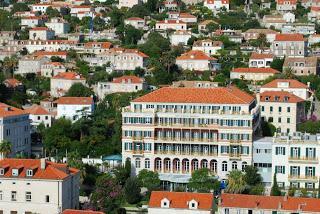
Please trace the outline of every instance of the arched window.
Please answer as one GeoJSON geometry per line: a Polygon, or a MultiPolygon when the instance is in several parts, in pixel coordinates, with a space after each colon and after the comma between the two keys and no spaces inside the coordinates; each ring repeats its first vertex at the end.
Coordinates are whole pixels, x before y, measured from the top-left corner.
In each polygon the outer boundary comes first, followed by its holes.
{"type": "Polygon", "coordinates": [[[242,162],[242,171],[244,171],[247,166],[247,162],[243,161],[245,162],[242,162]]]}
{"type": "Polygon", "coordinates": [[[210,170],[215,173],[217,173],[217,161],[215,160],[211,160],[210,163],[210,170]]]}
{"type": "Polygon", "coordinates": [[[238,162],[234,161],[232,163],[232,170],[237,170],[238,166],[237,168],[237,163],[238,162]]]}
{"type": "Polygon", "coordinates": [[[224,161],[222,163],[222,170],[223,172],[227,172],[228,170],[227,163],[228,162],[224,161]]]}
{"type": "Polygon", "coordinates": [[[204,160],[201,161],[201,168],[208,168],[208,161],[204,159],[204,160]]]}

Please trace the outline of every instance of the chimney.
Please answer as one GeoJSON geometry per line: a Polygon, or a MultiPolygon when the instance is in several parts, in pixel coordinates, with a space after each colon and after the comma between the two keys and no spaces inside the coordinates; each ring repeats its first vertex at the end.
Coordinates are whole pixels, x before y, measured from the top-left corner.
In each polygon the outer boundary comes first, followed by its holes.
{"type": "Polygon", "coordinates": [[[310,82],[307,82],[307,85],[309,89],[310,87],[310,82]]]}
{"type": "Polygon", "coordinates": [[[287,201],[288,199],[288,195],[287,193],[284,197],[284,201],[287,201]]]}
{"type": "Polygon", "coordinates": [[[278,207],[279,211],[280,210],[282,209],[282,205],[281,202],[279,202],[278,207]]]}
{"type": "Polygon", "coordinates": [[[41,158],[40,161],[40,167],[43,171],[46,167],[46,159],[45,158],[41,158]]]}

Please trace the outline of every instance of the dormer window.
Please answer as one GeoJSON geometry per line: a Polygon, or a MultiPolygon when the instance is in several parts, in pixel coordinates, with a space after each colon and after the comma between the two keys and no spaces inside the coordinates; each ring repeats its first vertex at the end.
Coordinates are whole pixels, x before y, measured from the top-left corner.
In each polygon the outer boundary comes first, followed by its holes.
{"type": "Polygon", "coordinates": [[[28,169],[26,172],[26,176],[30,177],[33,176],[33,170],[32,169],[28,169]]]}
{"type": "Polygon", "coordinates": [[[4,175],[4,171],[6,171],[2,168],[0,168],[0,174],[1,176],[4,175]]]}
{"type": "Polygon", "coordinates": [[[161,200],[161,208],[169,208],[170,206],[170,201],[166,198],[165,198],[161,200]]]}
{"type": "Polygon", "coordinates": [[[289,99],[288,95],[287,97],[286,95],[284,98],[284,101],[288,101],[289,99]]]}
{"type": "Polygon", "coordinates": [[[19,174],[19,170],[17,169],[12,169],[12,176],[18,176],[19,174]]]}
{"type": "Polygon", "coordinates": [[[266,98],[265,96],[265,101],[269,101],[270,99],[271,98],[267,96],[266,98]]]}
{"type": "Polygon", "coordinates": [[[275,101],[279,101],[280,97],[279,96],[275,96],[275,101]]]}
{"type": "Polygon", "coordinates": [[[192,199],[189,203],[189,209],[197,209],[198,205],[198,202],[193,199],[193,201],[192,199]]]}

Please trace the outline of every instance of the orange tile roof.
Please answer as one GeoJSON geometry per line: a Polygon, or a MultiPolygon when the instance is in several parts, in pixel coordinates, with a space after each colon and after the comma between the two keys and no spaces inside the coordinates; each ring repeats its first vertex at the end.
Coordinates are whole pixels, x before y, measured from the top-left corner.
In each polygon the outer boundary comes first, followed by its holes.
{"type": "Polygon", "coordinates": [[[136,84],[145,82],[144,81],[143,79],[136,76],[130,76],[126,75],[128,76],[123,76],[116,78],[114,78],[112,82],[115,83],[123,83],[124,80],[125,83],[129,83],[129,81],[130,79],[130,83],[136,84]]]}
{"type": "Polygon", "coordinates": [[[36,56],[67,56],[67,51],[37,51],[33,54],[36,56]]]}
{"type": "Polygon", "coordinates": [[[46,27],[35,27],[29,30],[36,31],[46,31],[50,29],[46,27]]]}
{"type": "Polygon", "coordinates": [[[79,172],[80,171],[74,168],[70,168],[65,164],[61,164],[48,161],[46,161],[46,165],[45,169],[41,169],[41,160],[39,159],[4,159],[0,161],[0,168],[4,168],[8,166],[8,168],[6,168],[5,173],[2,177],[13,178],[27,178],[26,173],[27,169],[33,169],[35,170],[33,176],[29,178],[31,179],[35,179],[62,180],[70,176],[79,172]],[[18,176],[12,176],[12,169],[16,169],[14,168],[20,168],[21,170],[18,176]],[[66,172],[69,171],[70,173],[66,172]]]}
{"type": "Polygon", "coordinates": [[[49,62],[45,63],[46,65],[59,66],[65,66],[60,62],[49,62]]]}
{"type": "Polygon", "coordinates": [[[320,7],[316,6],[312,6],[311,9],[311,11],[314,11],[319,12],[320,11],[320,7]]]}
{"type": "Polygon", "coordinates": [[[28,113],[21,109],[10,106],[4,103],[0,103],[0,116],[1,118],[14,116],[23,115],[27,115],[28,113]]]}
{"type": "Polygon", "coordinates": [[[290,2],[288,3],[292,5],[295,4],[293,5],[297,4],[297,0],[276,0],[277,4],[282,4],[280,5],[287,4],[287,2],[290,2]]]}
{"type": "Polygon", "coordinates": [[[304,39],[302,34],[276,34],[275,41],[304,41],[304,39]]]}
{"type": "Polygon", "coordinates": [[[99,45],[102,47],[100,48],[108,49],[112,48],[113,44],[109,42],[88,42],[84,44],[84,47],[89,48],[91,48],[95,46],[95,45],[99,45]]]}
{"type": "Polygon", "coordinates": [[[196,50],[192,50],[188,52],[181,55],[182,56],[177,57],[177,60],[216,60],[216,58],[210,57],[206,55],[203,51],[196,50]]]}
{"type": "Polygon", "coordinates": [[[233,72],[242,73],[270,73],[275,74],[280,72],[272,68],[235,68],[231,71],[233,72]]]}
{"type": "Polygon", "coordinates": [[[179,18],[195,18],[197,17],[193,15],[188,13],[180,13],[179,16],[179,18]]]}
{"type": "Polygon", "coordinates": [[[59,73],[55,76],[51,78],[56,79],[60,79],[75,80],[85,80],[85,78],[81,77],[81,75],[75,72],[63,72],[59,73]]]}
{"type": "Polygon", "coordinates": [[[256,195],[236,194],[228,194],[224,193],[221,197],[221,207],[228,208],[248,208],[260,210],[264,209],[269,210],[282,211],[288,211],[296,213],[297,211],[306,213],[307,212],[311,213],[320,212],[320,199],[312,198],[287,197],[283,196],[260,196],[256,195]]]}
{"type": "Polygon", "coordinates": [[[14,78],[12,78],[4,80],[4,84],[8,87],[12,87],[12,88],[16,87],[23,84],[22,83],[22,82],[14,78]]]}
{"type": "Polygon", "coordinates": [[[165,198],[169,200],[170,202],[169,208],[188,209],[189,209],[188,203],[192,200],[194,200],[198,202],[198,210],[212,210],[213,208],[213,198],[214,200],[213,194],[209,193],[202,193],[180,192],[176,192],[156,191],[152,191],[149,203],[149,207],[152,208],[157,208],[161,207],[161,201],[165,198]]]}
{"type": "Polygon", "coordinates": [[[55,101],[55,103],[65,105],[90,105],[94,103],[93,98],[91,97],[60,97],[59,99],[55,101]]]}
{"type": "Polygon", "coordinates": [[[206,0],[206,3],[209,4],[213,4],[216,2],[214,1],[218,2],[221,1],[222,4],[229,4],[229,0],[210,0],[206,0]]]}
{"type": "Polygon", "coordinates": [[[157,24],[186,24],[186,23],[180,20],[160,20],[162,21],[158,21],[157,24]]]}
{"type": "Polygon", "coordinates": [[[273,55],[271,54],[265,54],[253,52],[250,57],[250,59],[262,59],[269,58],[273,58],[273,55]]]}
{"type": "Polygon", "coordinates": [[[235,87],[231,86],[231,87],[204,88],[177,88],[165,87],[161,88],[143,96],[136,99],[132,102],[143,102],[166,103],[196,103],[219,104],[249,104],[255,99],[251,95],[235,87]]]}
{"type": "Polygon", "coordinates": [[[305,101],[301,98],[293,94],[286,91],[266,91],[260,94],[260,101],[263,102],[277,102],[290,103],[294,103],[303,102],[305,101]]]}
{"type": "Polygon", "coordinates": [[[308,86],[303,83],[299,82],[298,80],[292,79],[276,79],[262,86],[261,88],[278,88],[278,83],[283,82],[288,82],[289,84],[289,88],[308,88],[308,86]]]}
{"type": "Polygon", "coordinates": [[[139,21],[143,21],[145,20],[139,17],[129,17],[131,18],[127,18],[126,20],[139,21]]]}
{"type": "Polygon", "coordinates": [[[35,105],[33,105],[29,108],[25,109],[25,113],[26,112],[32,115],[50,115],[50,113],[45,109],[41,106],[39,105],[33,104],[35,105]]]}
{"type": "Polygon", "coordinates": [[[75,210],[67,209],[63,211],[62,214],[104,214],[104,212],[97,211],[85,210],[75,210]]]}
{"type": "Polygon", "coordinates": [[[124,49],[124,51],[122,52],[129,53],[135,53],[144,58],[149,58],[149,56],[142,52],[137,49],[124,49]]]}

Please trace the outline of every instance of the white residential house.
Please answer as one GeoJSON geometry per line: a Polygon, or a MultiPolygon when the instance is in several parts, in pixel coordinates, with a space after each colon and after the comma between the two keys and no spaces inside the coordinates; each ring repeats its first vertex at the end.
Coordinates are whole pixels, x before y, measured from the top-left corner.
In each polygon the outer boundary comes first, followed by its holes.
{"type": "Polygon", "coordinates": [[[146,23],[144,19],[137,17],[131,17],[124,20],[125,25],[130,25],[138,29],[144,29],[146,27],[146,23]]]}
{"type": "Polygon", "coordinates": [[[316,23],[320,18],[320,9],[319,5],[318,7],[313,6],[312,8],[311,6],[310,12],[308,14],[308,21],[316,23]]]}
{"type": "MultiPolygon", "coordinates": [[[[6,140],[10,142],[11,146],[11,153],[7,157],[13,157],[18,154],[23,154],[28,157],[31,153],[31,134],[30,136],[31,131],[30,122],[28,113],[22,110],[8,105],[0,102],[0,142],[6,140]]],[[[5,154],[0,153],[0,159],[3,159],[5,154]]],[[[1,211],[1,205],[0,208],[1,211]]]]}
{"type": "Polygon", "coordinates": [[[156,191],[152,191],[148,207],[148,214],[164,214],[168,213],[173,214],[209,214],[213,213],[214,207],[214,198],[213,194],[209,193],[203,193],[181,192],[176,192],[156,191]]]}
{"type": "MultiPolygon", "coordinates": [[[[276,173],[277,181],[278,185],[287,189],[290,187],[299,188],[305,188],[311,191],[318,188],[319,184],[320,168],[319,162],[320,146],[320,138],[319,134],[315,135],[304,133],[293,133],[287,134],[279,133],[273,138],[272,151],[272,163],[273,161],[272,174],[276,173]]],[[[317,212],[309,212],[312,213],[316,213],[320,212],[320,210],[317,212]]],[[[318,204],[316,207],[319,208],[318,204]]]]}
{"type": "Polygon", "coordinates": [[[276,127],[278,132],[289,133],[296,132],[298,124],[302,122],[306,119],[305,110],[305,100],[293,94],[286,91],[265,91],[259,94],[259,104],[261,108],[261,117],[263,121],[270,122],[276,127]]]}
{"type": "Polygon", "coordinates": [[[34,16],[30,16],[26,17],[22,17],[21,20],[21,28],[27,28],[25,27],[32,28],[33,28],[39,25],[41,25],[45,22],[44,21],[42,17],[34,16]]]}
{"type": "Polygon", "coordinates": [[[15,70],[14,73],[17,74],[23,75],[31,73],[36,74],[40,73],[41,71],[41,67],[42,65],[47,63],[51,61],[50,60],[48,57],[42,56],[29,55],[22,57],[18,62],[18,70],[15,70]]]}
{"type": "Polygon", "coordinates": [[[277,34],[275,39],[274,41],[271,45],[271,52],[277,57],[289,57],[287,56],[294,57],[298,57],[305,56],[306,54],[306,43],[302,34],[277,34]]]}
{"type": "Polygon", "coordinates": [[[67,34],[70,30],[70,24],[66,21],[64,19],[55,17],[50,20],[50,22],[46,22],[46,26],[51,29],[55,32],[55,35],[67,34]]]}
{"type": "Polygon", "coordinates": [[[204,2],[204,6],[208,8],[214,12],[215,13],[216,13],[222,9],[223,8],[225,8],[227,12],[228,10],[229,12],[229,0],[205,0],[204,2]]]}
{"type": "Polygon", "coordinates": [[[248,30],[242,33],[244,38],[244,40],[248,41],[249,40],[254,40],[258,39],[260,35],[265,35],[267,42],[271,43],[272,42],[275,40],[276,34],[280,33],[271,29],[248,29],[248,30]]]}
{"type": "Polygon", "coordinates": [[[95,91],[99,99],[103,100],[104,98],[107,94],[116,93],[123,92],[121,93],[136,92],[141,90],[145,90],[147,89],[147,85],[144,79],[136,76],[121,76],[123,77],[114,78],[112,82],[98,82],[97,87],[96,85],[95,91]]]}
{"type": "Polygon", "coordinates": [[[185,22],[178,20],[161,20],[163,21],[158,21],[156,24],[155,30],[166,30],[170,29],[175,30],[187,30],[187,24],[185,22]]]}
{"type": "Polygon", "coordinates": [[[32,40],[49,40],[54,38],[55,34],[56,33],[52,30],[46,27],[35,27],[29,30],[29,39],[32,40]]]}
{"type": "Polygon", "coordinates": [[[203,52],[209,56],[214,55],[220,54],[217,52],[225,47],[221,41],[213,41],[210,39],[206,39],[204,40],[199,40],[194,42],[192,48],[192,50],[198,50],[203,52]]]}
{"type": "Polygon", "coordinates": [[[105,52],[109,52],[110,50],[113,46],[113,44],[109,42],[86,42],[83,47],[83,52],[86,53],[100,54],[105,52]]]}
{"type": "Polygon", "coordinates": [[[41,57],[45,57],[49,58],[54,57],[58,57],[64,60],[68,59],[67,58],[67,51],[37,51],[33,53],[34,56],[41,57]]]}
{"type": "Polygon", "coordinates": [[[283,19],[288,23],[294,23],[295,21],[295,14],[291,12],[286,12],[288,13],[283,14],[283,19]]]}
{"type": "Polygon", "coordinates": [[[310,91],[309,86],[302,83],[297,80],[293,79],[276,79],[260,87],[260,93],[262,93],[266,91],[286,91],[295,95],[303,99],[304,100],[308,100],[310,97],[310,91]]]}
{"type": "Polygon", "coordinates": [[[50,80],[50,89],[51,87],[50,93],[52,97],[60,97],[65,95],[71,87],[73,84],[80,83],[84,85],[85,85],[86,81],[86,79],[82,77],[78,74],[74,72],[61,72],[63,73],[58,73],[57,75],[52,77],[50,80]]]}
{"type": "Polygon", "coordinates": [[[58,75],[60,73],[66,72],[66,68],[62,63],[58,62],[50,62],[43,64],[40,69],[41,75],[41,76],[48,77],[52,77],[58,75]]]}
{"type": "Polygon", "coordinates": [[[183,45],[187,45],[189,40],[192,36],[192,35],[191,31],[182,30],[178,30],[174,32],[170,35],[170,39],[171,45],[177,46],[181,44],[183,45]]]}
{"type": "Polygon", "coordinates": [[[296,10],[297,6],[297,0],[276,0],[277,6],[276,5],[276,10],[282,13],[289,12],[287,11],[292,11],[296,10]]]}
{"type": "Polygon", "coordinates": [[[220,68],[216,58],[210,57],[203,52],[201,51],[196,50],[192,50],[188,52],[187,52],[176,58],[176,64],[181,68],[185,70],[205,71],[209,70],[213,71],[217,71],[220,68]]]}
{"type": "Polygon", "coordinates": [[[67,164],[63,164],[50,162],[44,159],[5,159],[0,161],[0,183],[1,181],[0,191],[2,198],[0,202],[0,212],[4,214],[23,213],[54,214],[59,214],[66,209],[79,207],[79,193],[80,173],[77,169],[68,167],[67,164]]]}
{"type": "Polygon", "coordinates": [[[24,110],[26,111],[25,112],[29,113],[29,118],[31,121],[31,125],[35,132],[38,125],[42,124],[46,127],[51,127],[52,121],[52,114],[46,110],[46,109],[39,105],[36,105],[36,104],[24,110]]]}
{"type": "Polygon", "coordinates": [[[273,27],[278,30],[281,30],[282,27],[286,22],[283,17],[282,15],[264,15],[261,25],[266,28],[270,28],[273,27]]]}
{"type": "Polygon", "coordinates": [[[41,12],[41,14],[45,14],[48,7],[52,7],[52,5],[50,4],[34,4],[30,6],[32,7],[31,8],[32,12],[41,12]]]}
{"type": "Polygon", "coordinates": [[[92,97],[60,97],[59,99],[54,102],[57,104],[57,114],[56,118],[65,118],[70,120],[74,122],[83,117],[91,116],[94,110],[94,102],[92,97]]]}
{"type": "Polygon", "coordinates": [[[138,5],[143,3],[143,1],[141,0],[119,0],[118,7],[119,8],[131,8],[135,5],[138,5]]]}
{"type": "Polygon", "coordinates": [[[250,67],[248,68],[234,68],[230,73],[230,79],[242,79],[254,81],[261,81],[267,79],[267,78],[279,73],[280,72],[276,70],[268,67],[250,67]]]}
{"type": "Polygon", "coordinates": [[[270,67],[271,63],[272,63],[273,59],[274,58],[272,54],[264,54],[253,52],[250,57],[249,60],[249,67],[252,68],[265,68],[270,67]]]}
{"type": "Polygon", "coordinates": [[[221,180],[226,179],[230,170],[241,169],[252,163],[252,145],[253,135],[260,123],[259,108],[256,104],[255,98],[235,87],[225,87],[200,88],[190,87],[164,87],[131,101],[130,106],[123,108],[122,115],[122,153],[123,161],[129,159],[132,164],[132,174],[138,174],[140,170],[145,169],[158,172],[161,180],[165,181],[165,188],[173,190],[176,183],[188,183],[192,171],[202,168],[207,168],[221,180]]]}

